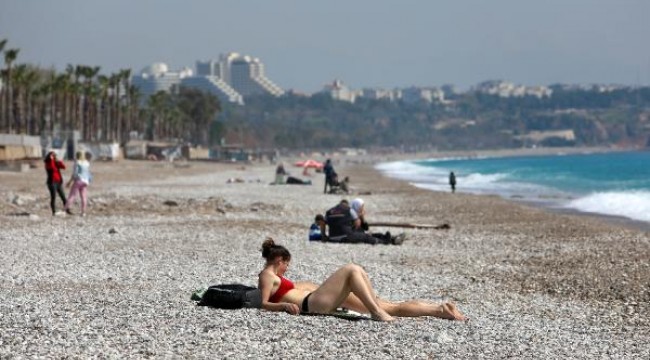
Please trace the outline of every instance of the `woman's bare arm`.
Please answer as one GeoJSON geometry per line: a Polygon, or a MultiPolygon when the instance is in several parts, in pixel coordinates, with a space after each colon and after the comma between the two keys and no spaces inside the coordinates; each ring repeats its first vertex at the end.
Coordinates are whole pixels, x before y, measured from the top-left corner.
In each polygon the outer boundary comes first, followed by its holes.
{"type": "Polygon", "coordinates": [[[274,282],[275,282],[275,276],[265,271],[259,274],[258,287],[260,289],[262,298],[262,308],[266,310],[273,311],[284,311],[294,315],[299,314],[300,311],[296,304],[288,303],[273,303],[269,301],[274,282]]]}

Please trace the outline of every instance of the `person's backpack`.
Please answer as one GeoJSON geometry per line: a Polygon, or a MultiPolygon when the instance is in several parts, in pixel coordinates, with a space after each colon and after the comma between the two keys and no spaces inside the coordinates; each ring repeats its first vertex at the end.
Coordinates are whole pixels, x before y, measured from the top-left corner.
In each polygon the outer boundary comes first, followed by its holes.
{"type": "Polygon", "coordinates": [[[191,297],[195,300],[199,299],[198,306],[207,306],[224,309],[255,308],[261,308],[262,301],[261,296],[261,291],[257,288],[240,284],[221,284],[211,286],[201,295],[191,297]]]}

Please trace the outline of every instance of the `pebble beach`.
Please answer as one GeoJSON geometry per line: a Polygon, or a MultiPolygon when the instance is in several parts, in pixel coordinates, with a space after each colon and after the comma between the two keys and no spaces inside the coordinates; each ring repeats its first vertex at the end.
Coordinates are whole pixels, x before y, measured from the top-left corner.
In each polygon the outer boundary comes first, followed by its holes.
{"type": "MultiPolygon", "coordinates": [[[[642,228],[593,216],[554,213],[492,196],[430,192],[381,175],[372,165],[388,159],[378,158],[369,161],[335,161],[338,174],[351,177],[352,195],[323,195],[323,175],[312,174],[313,185],[273,185],[274,164],[169,163],[122,160],[114,163],[94,162],[88,216],[51,215],[44,171],[41,167],[21,173],[0,172],[0,359],[64,358],[222,358],[226,359],[288,358],[323,358],[332,359],[595,358],[650,359],[650,233],[642,228]],[[262,266],[261,243],[268,235],[291,250],[292,260],[287,276],[294,281],[321,282],[337,268],[352,261],[365,267],[379,296],[394,301],[417,299],[453,301],[471,320],[462,322],[430,318],[400,318],[392,323],[347,320],[328,316],[298,316],[256,309],[224,310],[196,306],[189,296],[202,286],[224,283],[255,285],[262,266]],[[406,232],[407,238],[402,246],[307,242],[308,229],[315,214],[324,212],[343,198],[363,197],[369,221],[451,225],[448,230],[376,228],[372,231],[406,232]]],[[[286,167],[293,174],[301,177],[301,169],[286,167]]]]}

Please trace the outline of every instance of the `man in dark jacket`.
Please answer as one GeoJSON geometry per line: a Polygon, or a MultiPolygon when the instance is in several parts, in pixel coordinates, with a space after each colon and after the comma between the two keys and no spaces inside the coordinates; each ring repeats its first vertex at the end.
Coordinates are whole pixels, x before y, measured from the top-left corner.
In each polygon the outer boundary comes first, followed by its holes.
{"type": "Polygon", "coordinates": [[[389,244],[400,245],[404,241],[404,236],[392,237],[388,231],[384,234],[378,233],[371,234],[366,232],[368,228],[367,223],[364,222],[362,216],[350,206],[347,200],[342,200],[339,204],[327,211],[324,217],[321,215],[317,215],[316,220],[320,226],[323,241],[347,243],[389,244]],[[326,231],[329,227],[329,232],[326,231]]]}
{"type": "Polygon", "coordinates": [[[325,182],[324,193],[327,193],[328,185],[330,189],[330,192],[334,186],[338,186],[338,176],[334,169],[332,164],[331,159],[327,159],[323,168],[323,171],[325,175],[325,182]]]}

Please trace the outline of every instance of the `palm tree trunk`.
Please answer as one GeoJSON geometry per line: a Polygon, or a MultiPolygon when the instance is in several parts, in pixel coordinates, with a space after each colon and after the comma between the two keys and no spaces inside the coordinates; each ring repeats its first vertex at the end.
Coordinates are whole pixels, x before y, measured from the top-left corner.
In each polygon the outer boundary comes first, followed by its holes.
{"type": "Polygon", "coordinates": [[[0,88],[0,131],[5,132],[9,132],[4,128],[6,123],[5,116],[5,93],[6,83],[4,79],[5,75],[4,69],[0,74],[0,80],[1,80],[3,84],[0,88]]]}

